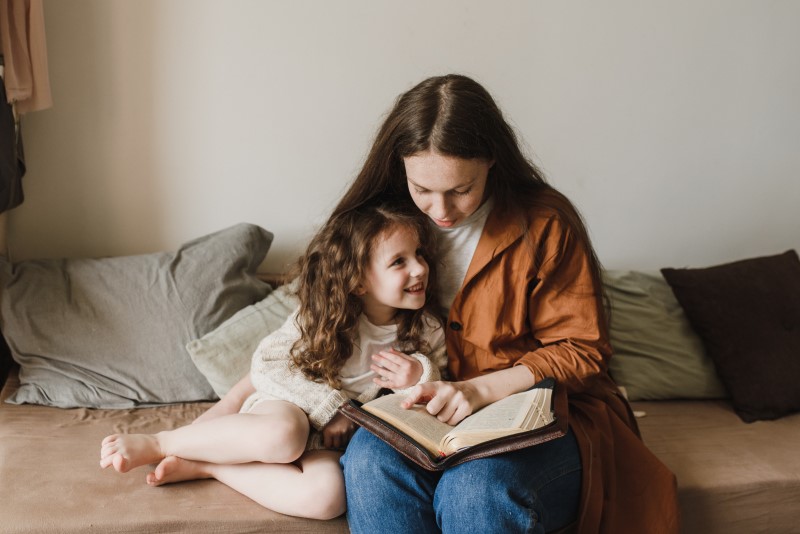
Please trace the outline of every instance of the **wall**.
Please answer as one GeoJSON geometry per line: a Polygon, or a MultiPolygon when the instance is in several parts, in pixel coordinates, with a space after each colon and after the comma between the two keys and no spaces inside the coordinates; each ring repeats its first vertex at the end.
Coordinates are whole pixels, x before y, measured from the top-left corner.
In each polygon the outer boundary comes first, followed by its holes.
{"type": "Polygon", "coordinates": [[[276,271],[296,256],[356,172],[378,125],[398,94],[429,75],[454,71],[474,76],[492,92],[551,180],[578,204],[589,224],[601,259],[607,267],[700,266],[800,247],[800,31],[800,2],[733,0],[613,1],[552,1],[406,0],[402,2],[210,0],[45,0],[45,11],[54,108],[24,117],[24,135],[29,171],[24,180],[27,201],[9,215],[12,258],[121,255],[171,249],[186,240],[244,220],[259,224],[277,234],[265,268],[276,271]]]}

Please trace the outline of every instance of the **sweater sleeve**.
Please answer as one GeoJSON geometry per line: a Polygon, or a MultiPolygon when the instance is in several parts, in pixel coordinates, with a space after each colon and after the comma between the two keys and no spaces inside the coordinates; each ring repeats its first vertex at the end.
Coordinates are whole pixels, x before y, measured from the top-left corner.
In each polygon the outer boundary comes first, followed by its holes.
{"type": "Polygon", "coordinates": [[[340,405],[347,401],[347,396],[325,383],[321,383],[310,380],[291,366],[290,352],[294,344],[301,336],[295,321],[296,314],[292,314],[280,328],[262,340],[254,353],[251,368],[251,379],[257,392],[291,402],[296,405],[306,413],[312,426],[319,431],[333,418],[340,405]]]}
{"type": "Polygon", "coordinates": [[[590,268],[590,263],[587,250],[575,239],[571,232],[557,221],[553,221],[553,228],[542,245],[544,261],[538,275],[539,281],[532,289],[528,299],[528,315],[531,332],[542,346],[518,359],[515,365],[525,365],[538,378],[552,376],[578,389],[582,383],[606,369],[610,348],[607,338],[607,330],[603,323],[601,291],[595,285],[590,268]]]}
{"type": "MultiPolygon", "coordinates": [[[[426,355],[418,352],[408,355],[418,360],[422,364],[423,370],[422,374],[417,384],[439,380],[446,374],[447,360],[444,330],[440,324],[432,318],[426,317],[428,328],[426,332],[427,341],[430,347],[430,353],[426,355]]],[[[410,391],[411,387],[402,389],[394,390],[395,392],[406,393],[410,391]]]]}

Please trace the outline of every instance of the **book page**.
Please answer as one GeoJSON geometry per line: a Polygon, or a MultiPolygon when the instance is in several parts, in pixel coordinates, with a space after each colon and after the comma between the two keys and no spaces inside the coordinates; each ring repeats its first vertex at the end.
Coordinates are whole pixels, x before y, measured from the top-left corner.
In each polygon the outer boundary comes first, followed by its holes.
{"type": "Polygon", "coordinates": [[[548,388],[536,389],[537,396],[533,403],[535,408],[531,411],[523,422],[521,426],[526,429],[535,429],[549,424],[555,420],[551,410],[552,390],[548,388]]]}
{"type": "Polygon", "coordinates": [[[529,408],[533,403],[539,390],[530,390],[509,396],[483,408],[474,414],[466,418],[456,426],[454,430],[459,433],[486,431],[499,431],[520,428],[529,412],[529,408]]]}
{"type": "Polygon", "coordinates": [[[538,388],[511,395],[486,407],[465,419],[454,428],[444,439],[441,446],[442,450],[449,454],[463,448],[499,437],[515,434],[545,426],[553,421],[550,404],[552,391],[548,388],[538,388]]]}
{"type": "Polygon", "coordinates": [[[440,421],[426,411],[424,406],[416,405],[408,409],[404,409],[401,404],[407,395],[395,393],[379,397],[363,405],[363,409],[386,421],[412,438],[429,451],[434,458],[441,457],[440,443],[442,439],[453,427],[440,421]]]}

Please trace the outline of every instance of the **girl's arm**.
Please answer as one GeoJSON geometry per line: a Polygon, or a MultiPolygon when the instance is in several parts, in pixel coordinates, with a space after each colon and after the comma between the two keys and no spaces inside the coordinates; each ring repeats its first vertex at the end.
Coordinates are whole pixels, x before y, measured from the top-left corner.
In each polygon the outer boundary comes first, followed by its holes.
{"type": "Polygon", "coordinates": [[[205,412],[195,419],[193,423],[210,420],[220,416],[238,413],[244,402],[255,390],[252,384],[249,373],[233,386],[221,399],[205,412]]]}

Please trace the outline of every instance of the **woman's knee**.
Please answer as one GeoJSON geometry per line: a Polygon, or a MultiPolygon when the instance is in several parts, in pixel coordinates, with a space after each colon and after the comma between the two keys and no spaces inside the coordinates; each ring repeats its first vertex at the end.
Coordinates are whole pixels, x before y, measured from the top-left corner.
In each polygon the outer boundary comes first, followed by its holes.
{"type": "Polygon", "coordinates": [[[500,526],[507,531],[536,531],[544,525],[548,528],[567,524],[575,517],[581,486],[581,468],[578,450],[571,441],[575,437],[569,436],[560,443],[552,443],[488,458],[470,461],[447,470],[442,477],[436,490],[434,505],[441,524],[457,524],[467,521],[475,525],[477,529],[492,533],[491,525],[499,526],[496,518],[503,517],[509,523],[500,526]]]}
{"type": "Polygon", "coordinates": [[[475,505],[485,500],[494,498],[494,493],[500,493],[499,498],[504,499],[508,497],[508,481],[504,477],[502,471],[496,468],[496,463],[490,460],[478,459],[460,465],[445,471],[437,486],[436,493],[439,501],[443,502],[441,497],[455,506],[470,509],[475,505]]]}

